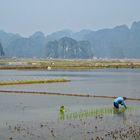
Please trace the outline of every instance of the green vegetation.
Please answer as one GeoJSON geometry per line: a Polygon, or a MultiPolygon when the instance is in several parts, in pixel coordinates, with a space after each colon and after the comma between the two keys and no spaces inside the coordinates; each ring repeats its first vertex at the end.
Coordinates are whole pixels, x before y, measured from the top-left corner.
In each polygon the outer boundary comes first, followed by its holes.
{"type": "Polygon", "coordinates": [[[71,80],[67,80],[62,78],[60,79],[61,78],[57,79],[49,79],[35,80],[24,80],[10,81],[2,81],[1,80],[0,85],[10,85],[23,84],[34,84],[45,83],[49,83],[62,82],[67,82],[71,80]]]}
{"type": "Polygon", "coordinates": [[[104,116],[102,115],[113,114],[122,113],[126,111],[127,112],[131,112],[137,110],[137,108],[135,107],[127,107],[127,109],[123,108],[123,107],[118,110],[114,109],[116,108],[110,107],[105,107],[103,108],[98,108],[83,110],[77,112],[67,113],[61,113],[60,111],[60,120],[64,120],[65,118],[65,120],[80,119],[90,117],[94,117],[98,118],[97,117],[101,118],[104,116]]]}

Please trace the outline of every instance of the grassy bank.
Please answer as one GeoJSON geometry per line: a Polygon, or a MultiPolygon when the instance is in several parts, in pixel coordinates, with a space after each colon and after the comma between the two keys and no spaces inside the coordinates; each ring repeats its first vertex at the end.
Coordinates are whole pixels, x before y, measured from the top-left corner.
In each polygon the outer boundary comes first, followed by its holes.
{"type": "Polygon", "coordinates": [[[2,81],[1,80],[0,85],[10,85],[23,84],[33,84],[46,83],[50,83],[63,82],[67,82],[71,80],[67,80],[62,78],[60,79],[61,78],[57,79],[49,79],[35,80],[24,80],[10,81],[2,81]]]}
{"type": "Polygon", "coordinates": [[[133,59],[127,60],[119,59],[121,60],[110,60],[96,59],[98,60],[90,59],[80,60],[74,59],[76,60],[70,59],[72,60],[59,59],[61,60],[56,59],[52,60],[54,59],[4,59],[0,60],[0,69],[38,69],[55,70],[84,70],[88,69],[105,68],[140,68],[140,60],[133,59]]]}

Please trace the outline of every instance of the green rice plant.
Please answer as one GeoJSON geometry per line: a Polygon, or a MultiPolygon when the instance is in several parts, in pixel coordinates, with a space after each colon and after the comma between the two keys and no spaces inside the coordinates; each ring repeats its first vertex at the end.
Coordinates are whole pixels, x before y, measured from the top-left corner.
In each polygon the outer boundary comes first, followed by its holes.
{"type": "MultiPolygon", "coordinates": [[[[85,118],[92,117],[99,117],[97,116],[101,117],[103,115],[115,114],[118,113],[116,114],[127,112],[133,112],[137,110],[139,108],[135,107],[127,107],[127,109],[123,108],[123,107],[118,110],[114,109],[116,108],[110,107],[106,107],[102,108],[98,108],[88,109],[82,110],[75,112],[67,113],[63,113],[63,116],[66,116],[62,118],[65,118],[65,120],[72,120],[85,118]]],[[[61,118],[60,119],[61,121],[61,118]]]]}
{"type": "Polygon", "coordinates": [[[56,79],[45,79],[31,80],[23,80],[9,81],[2,81],[1,80],[0,85],[10,85],[23,84],[34,84],[45,83],[49,83],[62,82],[67,82],[71,80],[67,80],[62,78],[58,78],[56,79]]]}

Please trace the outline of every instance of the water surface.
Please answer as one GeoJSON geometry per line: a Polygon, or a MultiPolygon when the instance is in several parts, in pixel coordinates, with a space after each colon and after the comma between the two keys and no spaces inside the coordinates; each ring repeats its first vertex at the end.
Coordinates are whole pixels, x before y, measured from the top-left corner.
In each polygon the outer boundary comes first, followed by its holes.
{"type": "MultiPolygon", "coordinates": [[[[26,70],[0,70],[0,81],[7,81],[29,79],[27,80],[36,79],[64,78],[71,80],[71,82],[61,83],[40,84],[18,85],[14,85],[0,86],[0,90],[8,90],[31,91],[40,91],[69,93],[84,94],[102,95],[113,96],[123,96],[136,98],[140,98],[140,69],[97,69],[99,70],[79,71],[36,71],[30,70],[32,71],[26,70]]],[[[21,94],[8,94],[0,93],[0,110],[1,114],[0,119],[1,128],[3,133],[0,136],[0,137],[4,137],[6,131],[4,131],[6,127],[7,123],[11,125],[12,124],[14,125],[19,122],[24,122],[24,124],[30,124],[39,123],[44,121],[49,122],[59,122],[59,107],[64,104],[67,112],[68,113],[72,113],[90,109],[108,107],[112,107],[113,100],[111,99],[92,98],[72,97],[65,96],[43,95],[21,94]]],[[[126,101],[127,106],[135,107],[139,108],[140,102],[136,101],[126,101]]],[[[125,119],[121,115],[117,117],[110,113],[106,119],[110,118],[117,123],[118,119],[122,118],[122,120],[125,119]]],[[[132,112],[126,112],[125,118],[127,118],[127,114],[132,114],[136,116],[136,117],[140,116],[139,110],[132,112]]],[[[90,116],[94,118],[96,116],[90,116]]]]}

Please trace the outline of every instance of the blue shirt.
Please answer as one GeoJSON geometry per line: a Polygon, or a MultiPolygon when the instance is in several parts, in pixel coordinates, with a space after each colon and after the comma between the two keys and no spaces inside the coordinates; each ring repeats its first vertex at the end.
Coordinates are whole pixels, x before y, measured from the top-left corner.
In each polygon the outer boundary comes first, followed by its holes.
{"type": "Polygon", "coordinates": [[[124,106],[125,108],[126,106],[124,100],[124,98],[122,97],[116,97],[118,98],[114,99],[114,102],[119,105],[120,104],[124,106]]]}

